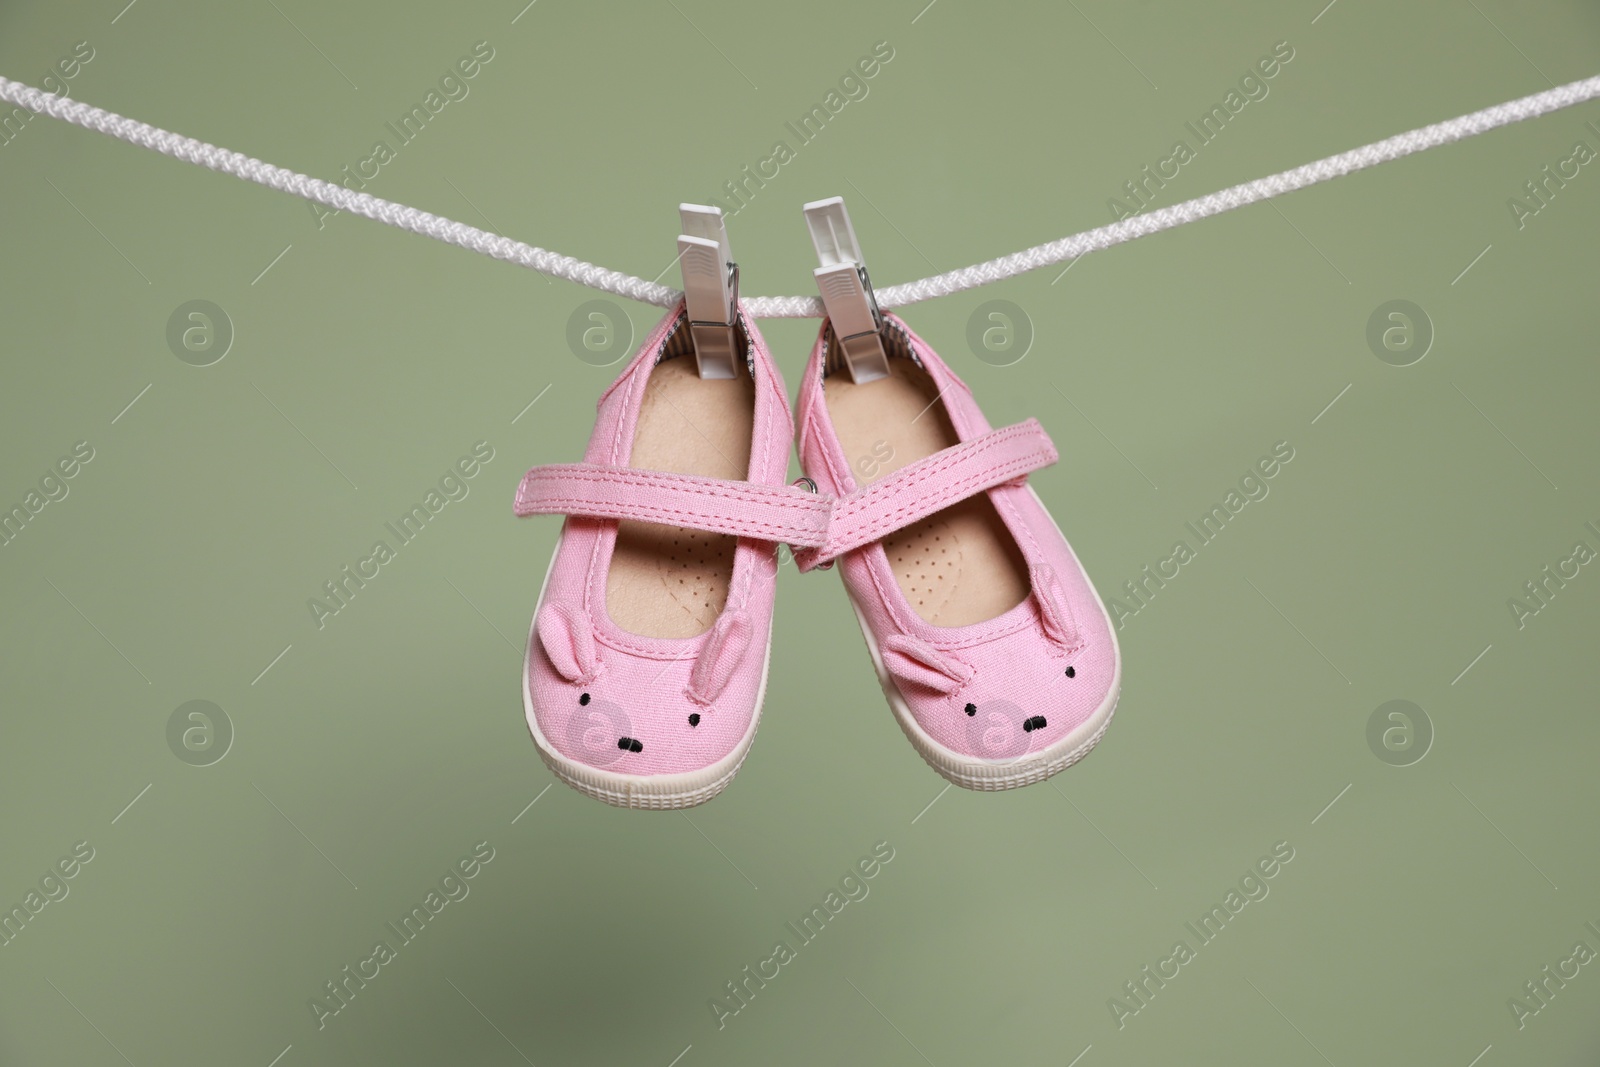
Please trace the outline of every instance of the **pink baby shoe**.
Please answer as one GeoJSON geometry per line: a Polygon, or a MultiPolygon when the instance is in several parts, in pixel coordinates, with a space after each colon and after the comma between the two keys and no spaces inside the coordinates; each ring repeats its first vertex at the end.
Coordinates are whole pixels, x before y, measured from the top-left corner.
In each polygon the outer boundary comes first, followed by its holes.
{"type": "Polygon", "coordinates": [[[732,378],[700,377],[685,307],[680,303],[654,330],[622,374],[603,394],[583,463],[535,467],[521,483],[514,508],[518,515],[561,513],[566,516],[536,609],[523,669],[526,720],[543,760],[559,778],[584,794],[620,807],[680,809],[707,801],[730,783],[754,740],[766,682],[779,543],[819,546],[827,531],[828,500],[785,483],[791,428],[785,386],[758,331],[741,310],[734,335],[741,357],[732,378]]]}
{"type": "Polygon", "coordinates": [[[828,320],[824,322],[801,384],[797,405],[799,455],[803,469],[833,501],[829,534],[823,546],[795,553],[802,571],[836,560],[886,696],[903,731],[926,761],[950,782],[974,790],[1002,790],[1042,781],[1076,762],[1098,742],[1112,717],[1120,689],[1119,651],[1110,618],[1069,544],[1025,478],[1058,458],[1055,447],[1034,419],[993,431],[964,383],[901,319],[885,313],[880,336],[886,358],[857,382],[828,320]]]}

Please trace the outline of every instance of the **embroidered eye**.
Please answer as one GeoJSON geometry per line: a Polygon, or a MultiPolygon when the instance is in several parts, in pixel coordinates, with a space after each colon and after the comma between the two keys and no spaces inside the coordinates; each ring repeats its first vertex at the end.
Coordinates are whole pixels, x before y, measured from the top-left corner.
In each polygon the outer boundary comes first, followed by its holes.
{"type": "Polygon", "coordinates": [[[1023,731],[1030,732],[1037,729],[1044,729],[1047,725],[1047,721],[1045,717],[1041,716],[1034,716],[1025,720],[1023,724],[1023,731]]]}
{"type": "Polygon", "coordinates": [[[694,727],[699,724],[701,717],[699,713],[691,713],[688,717],[689,726],[694,727]]]}
{"type": "Polygon", "coordinates": [[[625,736],[618,739],[617,747],[625,751],[636,753],[641,752],[643,747],[640,741],[625,736]]]}
{"type": "Polygon", "coordinates": [[[971,703],[967,703],[965,706],[965,713],[970,717],[976,716],[977,710],[975,704],[971,703]]]}
{"type": "Polygon", "coordinates": [[[1074,666],[1068,666],[1065,670],[1065,676],[1068,678],[1074,678],[1076,673],[1074,666]]]}
{"type": "Polygon", "coordinates": [[[585,692],[580,695],[579,702],[580,706],[585,706],[589,704],[591,699],[590,694],[585,692]]]}

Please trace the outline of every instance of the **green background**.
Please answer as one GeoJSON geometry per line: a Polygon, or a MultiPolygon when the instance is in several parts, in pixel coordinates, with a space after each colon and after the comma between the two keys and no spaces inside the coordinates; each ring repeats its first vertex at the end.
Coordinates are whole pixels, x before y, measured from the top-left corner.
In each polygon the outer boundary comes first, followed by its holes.
{"type": "MultiPolygon", "coordinates": [[[[318,224],[304,202],[41,117],[0,148],[0,501],[9,509],[79,440],[95,456],[0,554],[4,721],[0,903],[17,906],[76,841],[95,857],[0,953],[0,1062],[7,1064],[513,1064],[972,1063],[1592,1064],[1600,1060],[1600,965],[1587,966],[1520,1030],[1506,1002],[1600,923],[1593,663],[1600,576],[1588,566],[1520,629],[1506,602],[1600,523],[1593,312],[1600,168],[1590,163],[1519,230],[1506,202],[1600,123],[1592,103],[1088,258],[905,311],[971,385],[994,424],[1039,417],[1064,458],[1032,478],[1106,596],[1158,559],[1279,440],[1296,458],[1125,627],[1122,706],[1098,752],[1051,783],[995,796],[944,788],[891,721],[835,575],[784,570],[762,737],[727,793],[687,815],[616,811],[551,783],[521,719],[518,654],[558,524],[511,517],[513,487],[528,465],[578,458],[598,394],[617,371],[576,358],[565,328],[585,301],[609,299],[641,338],[660,313],[347,215],[318,224]],[[319,630],[305,604],[481,439],[495,457],[414,543],[319,630]],[[323,1030],[306,1004],[482,840],[495,859],[323,1030]],[[1120,1029],[1108,1004],[1280,840],[1295,850],[1269,887],[1120,1029]],[[723,1029],[708,1005],[881,840],[895,859],[723,1029]],[[1423,307],[1436,337],[1420,363],[1392,367],[1367,346],[1368,316],[1394,298],[1423,307]],[[197,368],[168,348],[168,317],[196,298],[221,306],[235,334],[225,359],[197,368]],[[1368,718],[1395,698],[1420,705],[1435,735],[1422,761],[1394,767],[1368,747],[1368,718]],[[193,767],[168,747],[173,710],[197,698],[223,708],[235,735],[222,761],[193,767]],[[966,341],[969,319],[992,298],[1020,306],[1035,338],[1020,363],[984,362],[966,341]]],[[[1158,198],[1168,204],[1596,72],[1600,13],[1579,2],[993,4],[473,3],[8,3],[0,13],[0,73],[34,85],[81,40],[95,51],[70,84],[73,97],[308,174],[336,178],[481,40],[495,56],[367,191],[646,278],[672,263],[679,200],[701,201],[756,161],[879,40],[895,58],[729,225],[746,295],[813,292],[801,202],[845,194],[879,286],[951,269],[1111,221],[1107,201],[1282,40],[1295,57],[1158,198]]],[[[792,386],[817,324],[762,324],[792,386]]]]}

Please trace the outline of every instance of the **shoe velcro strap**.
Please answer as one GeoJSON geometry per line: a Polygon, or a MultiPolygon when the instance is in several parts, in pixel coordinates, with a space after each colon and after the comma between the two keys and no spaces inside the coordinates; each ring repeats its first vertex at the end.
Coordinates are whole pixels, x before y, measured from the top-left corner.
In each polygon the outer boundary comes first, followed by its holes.
{"type": "Polygon", "coordinates": [[[834,500],[828,537],[820,547],[796,552],[795,559],[801,570],[809,570],[930,516],[962,500],[1056,462],[1059,454],[1037,420],[1029,419],[945,449],[910,464],[846,496],[834,500]]]}
{"type": "Polygon", "coordinates": [[[821,546],[829,526],[830,499],[797,487],[773,486],[632,468],[589,464],[537,466],[528,472],[518,490],[514,507],[516,515],[555,514],[648,522],[799,546],[821,546]]]}

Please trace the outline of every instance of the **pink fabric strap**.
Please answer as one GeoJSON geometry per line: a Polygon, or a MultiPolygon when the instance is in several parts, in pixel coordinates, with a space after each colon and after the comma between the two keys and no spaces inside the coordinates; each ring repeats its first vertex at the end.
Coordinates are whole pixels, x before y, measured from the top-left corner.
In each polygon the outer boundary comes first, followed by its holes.
{"type": "Polygon", "coordinates": [[[910,464],[865,487],[834,501],[827,539],[817,548],[796,552],[795,559],[801,570],[808,570],[930,516],[952,504],[1056,462],[1059,454],[1037,420],[1030,419],[950,447],[910,464]]]}
{"type": "Polygon", "coordinates": [[[824,542],[829,525],[830,499],[801,489],[621,467],[587,464],[537,466],[528,472],[518,490],[514,507],[516,515],[557,514],[649,522],[801,546],[818,546],[824,542]]]}

